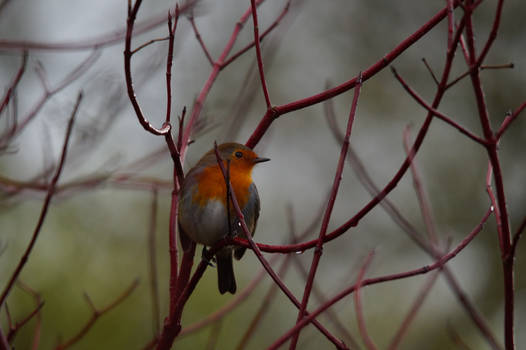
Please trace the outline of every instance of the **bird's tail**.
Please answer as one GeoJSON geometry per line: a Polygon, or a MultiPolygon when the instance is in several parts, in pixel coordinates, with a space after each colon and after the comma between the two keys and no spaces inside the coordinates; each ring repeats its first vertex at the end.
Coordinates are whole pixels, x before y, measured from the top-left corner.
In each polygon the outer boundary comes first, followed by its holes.
{"type": "Polygon", "coordinates": [[[234,294],[236,291],[236,283],[233,268],[233,262],[232,253],[231,249],[221,249],[216,255],[217,264],[218,280],[218,287],[221,294],[228,292],[234,294]]]}

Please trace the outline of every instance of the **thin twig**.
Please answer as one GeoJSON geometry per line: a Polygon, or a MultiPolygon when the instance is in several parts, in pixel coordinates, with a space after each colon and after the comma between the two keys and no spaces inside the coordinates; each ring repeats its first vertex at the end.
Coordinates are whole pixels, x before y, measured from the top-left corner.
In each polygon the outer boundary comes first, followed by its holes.
{"type": "Polygon", "coordinates": [[[496,135],[497,140],[501,140],[500,139],[504,133],[511,124],[511,123],[517,119],[517,118],[526,107],[526,101],[525,101],[510,114],[506,116],[506,117],[502,123],[496,135]]]}
{"type": "Polygon", "coordinates": [[[391,67],[393,73],[397,79],[408,93],[423,107],[430,113],[435,116],[447,123],[455,128],[463,134],[467,136],[471,139],[482,145],[486,145],[487,141],[474,134],[470,131],[456,122],[451,118],[438,111],[426,103],[403,79],[398,73],[394,67],[391,67]]]}
{"type": "Polygon", "coordinates": [[[389,345],[388,350],[394,350],[398,349],[402,340],[406,333],[409,328],[409,326],[416,316],[417,314],[435,283],[439,275],[439,271],[438,270],[431,274],[428,278],[415,299],[410,309],[393,338],[389,345]]]}
{"type": "Polygon", "coordinates": [[[270,109],[272,105],[270,99],[267,87],[264,71],[262,57],[261,53],[259,31],[257,13],[257,8],[255,2],[255,0],[251,0],[251,9],[253,21],[254,33],[254,41],[256,50],[256,54],[258,69],[260,77],[260,81],[261,85],[264,95],[267,107],[267,109],[270,109]]]}
{"type": "Polygon", "coordinates": [[[162,37],[164,38],[160,38],[152,39],[142,44],[133,50],[131,52],[132,55],[143,49],[148,46],[154,43],[159,42],[165,41],[169,40],[169,37],[162,37]]]}
{"type": "Polygon", "coordinates": [[[195,20],[193,15],[192,13],[189,17],[188,15],[188,20],[189,20],[193,29],[195,35],[205,55],[211,66],[214,66],[214,61],[212,57],[209,52],[208,48],[206,46],[196,25],[195,20]]]}
{"type": "Polygon", "coordinates": [[[519,241],[526,227],[526,216],[525,216],[522,221],[517,230],[514,234],[513,237],[512,244],[509,256],[508,255],[507,259],[514,259],[516,254],[516,249],[519,241]]]}
{"type": "MultiPolygon", "coordinates": [[[[423,185],[419,170],[413,158],[410,168],[413,180],[413,183],[421,212],[426,228],[428,239],[435,248],[438,243],[438,238],[437,234],[431,206],[431,202],[427,193],[423,185]]],[[[406,154],[409,154],[410,150],[410,132],[409,127],[405,127],[403,135],[403,143],[406,154]]]]}
{"type": "MultiPolygon", "coordinates": [[[[422,60],[425,66],[429,72],[433,80],[438,87],[439,83],[439,82],[432,69],[425,58],[422,58],[422,60]]],[[[449,14],[448,17],[449,19],[449,14]]]]}
{"type": "MultiPolygon", "coordinates": [[[[514,64],[512,63],[507,63],[509,64],[493,65],[483,65],[479,68],[481,71],[487,69],[509,69],[514,68],[514,64]]],[[[472,70],[468,70],[460,75],[449,83],[447,85],[447,89],[451,88],[453,86],[466,77],[470,75],[471,71],[472,70]]]]}

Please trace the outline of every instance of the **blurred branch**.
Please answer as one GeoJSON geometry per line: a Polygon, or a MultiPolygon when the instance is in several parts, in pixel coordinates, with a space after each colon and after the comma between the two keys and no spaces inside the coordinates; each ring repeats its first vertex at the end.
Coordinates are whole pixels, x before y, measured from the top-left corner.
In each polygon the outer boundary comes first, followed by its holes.
{"type": "Polygon", "coordinates": [[[91,67],[100,56],[100,51],[95,50],[73,70],[65,76],[66,77],[53,87],[45,88],[40,99],[30,109],[26,116],[22,119],[20,123],[16,123],[0,137],[0,148],[5,146],[10,142],[12,138],[21,133],[25,128],[35,117],[49,99],[56,94],[75,81],[91,67]]]}
{"type": "MultiPolygon", "coordinates": [[[[259,301],[260,305],[256,312],[254,314],[249,324],[236,348],[238,350],[247,349],[247,345],[249,341],[253,335],[258,325],[261,321],[263,317],[270,309],[272,302],[276,300],[275,296],[278,290],[278,284],[272,283],[264,297],[259,301]]],[[[285,256],[280,267],[279,268],[277,273],[280,278],[283,279],[290,265],[293,255],[289,255],[291,254],[285,256]]],[[[263,273],[266,271],[263,269],[263,273]]],[[[277,256],[276,254],[273,258],[277,256]]]]}
{"type": "Polygon", "coordinates": [[[435,284],[440,271],[437,270],[431,274],[428,278],[415,299],[409,311],[398,329],[389,345],[388,350],[394,350],[398,349],[403,338],[407,332],[411,323],[415,318],[417,314],[431,290],[435,284]]]}
{"type": "MultiPolygon", "coordinates": [[[[252,293],[256,287],[260,284],[266,274],[264,269],[261,269],[258,273],[242,291],[238,293],[226,304],[216,311],[211,313],[201,320],[187,326],[182,329],[179,336],[183,336],[188,335],[222,319],[234,309],[241,305],[252,293]]],[[[278,257],[276,254],[269,262],[273,265],[277,261],[278,257]]]]}
{"type": "Polygon", "coordinates": [[[52,198],[55,192],[56,185],[61,174],[65,163],[69,142],[75,119],[82,97],[82,93],[79,93],[73,110],[67,126],[65,138],[62,149],[60,160],[55,173],[49,185],[47,194],[43,204],[39,218],[30,241],[26,249],[3,291],[0,297],[0,307],[2,306],[10,291],[26,263],[35,244],[45,219],[52,198]]]}
{"type": "MultiPolygon", "coordinates": [[[[259,41],[262,42],[265,37],[277,27],[288,12],[290,7],[290,1],[287,1],[282,11],[274,21],[259,37],[259,41]]],[[[247,52],[255,45],[255,40],[250,43],[231,56],[227,59],[225,61],[221,66],[221,70],[228,66],[240,56],[247,52]]],[[[256,7],[262,2],[260,1],[256,2],[256,7]]]]}
{"type": "Polygon", "coordinates": [[[88,304],[92,310],[92,315],[78,333],[69,339],[55,347],[55,350],[63,350],[69,348],[83,338],[88,332],[99,318],[116,307],[131,295],[131,293],[135,290],[139,283],[139,279],[135,279],[127,289],[112,302],[103,308],[97,309],[88,294],[84,294],[86,300],[88,304]]]}
{"type": "Polygon", "coordinates": [[[155,188],[152,192],[152,197],[148,235],[149,258],[150,280],[150,289],[152,304],[153,332],[155,336],[159,334],[160,326],[160,305],[159,296],[157,264],[156,236],[158,203],[158,192],[155,188]]]}
{"type": "Polygon", "coordinates": [[[447,325],[447,330],[455,345],[456,343],[457,347],[463,350],[472,350],[462,339],[453,326],[449,323],[447,325]]]}
{"type": "Polygon", "coordinates": [[[36,317],[36,324],[34,328],[33,335],[32,350],[37,350],[40,344],[41,333],[42,321],[42,315],[41,310],[44,304],[44,303],[40,294],[24,283],[18,280],[18,286],[32,297],[33,297],[35,305],[35,309],[22,320],[19,329],[25,323],[34,317],[36,317]]]}
{"type": "Polygon", "coordinates": [[[435,116],[447,123],[455,128],[463,134],[467,136],[471,139],[482,145],[486,145],[487,141],[477,136],[467,129],[454,121],[453,119],[443,114],[427,104],[413,89],[409,87],[409,86],[398,73],[394,67],[391,67],[393,73],[397,79],[402,85],[407,92],[423,107],[430,113],[435,116]]]}
{"type": "Polygon", "coordinates": [[[360,333],[365,344],[367,349],[372,350],[378,349],[368,334],[366,323],[364,318],[360,292],[361,292],[362,282],[366,271],[371,262],[374,255],[374,249],[368,255],[359,272],[356,283],[356,288],[354,294],[354,301],[356,312],[357,322],[360,333]]]}
{"type": "MultiPolygon", "coordinates": [[[[103,48],[109,46],[121,44],[126,36],[127,28],[115,30],[111,30],[106,33],[90,38],[59,42],[48,42],[24,40],[12,40],[0,39],[0,48],[4,50],[23,50],[68,51],[72,51],[93,50],[103,48]]],[[[156,15],[135,25],[134,35],[138,35],[149,31],[165,23],[166,19],[166,10],[161,13],[156,15]]],[[[185,13],[194,7],[200,0],[190,0],[184,1],[180,8],[180,13],[185,13]]]]}
{"type": "Polygon", "coordinates": [[[23,327],[32,319],[36,316],[37,320],[37,324],[35,327],[35,335],[33,341],[33,349],[36,349],[38,346],[40,336],[41,316],[40,312],[43,306],[44,306],[44,302],[41,300],[41,296],[23,284],[20,284],[22,289],[23,289],[32,295],[35,300],[36,307],[21,320],[16,322],[14,325],[10,325],[10,328],[7,337],[8,342],[12,342],[19,330],[23,327]]]}
{"type": "MultiPolygon", "coordinates": [[[[338,318],[338,314],[331,309],[327,309],[326,314],[327,318],[332,322],[337,329],[349,344],[351,349],[358,349],[359,347],[356,341],[350,332],[347,326],[338,318]]],[[[317,300],[318,304],[322,304],[327,302],[327,298],[317,285],[313,285],[312,293],[317,300]]],[[[306,280],[308,276],[308,272],[301,262],[297,259],[293,260],[297,269],[305,280],[306,280]]]]}
{"type": "Polygon", "coordinates": [[[4,96],[0,105],[0,117],[1,119],[1,114],[4,109],[8,104],[12,95],[21,79],[23,74],[24,74],[27,63],[27,59],[28,55],[27,51],[24,51],[22,55],[22,60],[19,68],[12,82],[9,84],[4,96]]]}
{"type": "Polygon", "coordinates": [[[205,349],[208,350],[212,350],[217,349],[217,343],[222,326],[222,322],[221,320],[219,321],[214,323],[210,332],[209,335],[205,349]]]}
{"type": "Polygon", "coordinates": [[[1,328],[0,329],[0,349],[3,350],[10,350],[10,347],[6,337],[1,328]]]}
{"type": "MultiPolygon", "coordinates": [[[[413,184],[421,212],[422,217],[425,224],[428,235],[428,238],[431,243],[431,245],[437,247],[439,241],[436,230],[435,223],[432,212],[431,203],[428,194],[423,185],[421,176],[415,160],[413,158],[410,168],[413,180],[413,184]]],[[[409,127],[404,128],[403,143],[406,154],[410,152],[409,146],[410,142],[410,131],[409,127]]]]}

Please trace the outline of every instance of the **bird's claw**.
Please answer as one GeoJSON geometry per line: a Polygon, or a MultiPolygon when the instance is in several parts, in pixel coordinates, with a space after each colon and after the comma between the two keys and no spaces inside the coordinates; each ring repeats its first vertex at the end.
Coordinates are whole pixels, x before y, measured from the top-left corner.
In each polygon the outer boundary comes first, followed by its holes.
{"type": "Polygon", "coordinates": [[[212,267],[216,267],[215,266],[212,261],[214,260],[213,256],[210,256],[209,252],[206,248],[206,246],[203,246],[202,255],[202,260],[206,262],[208,266],[212,267]]]}

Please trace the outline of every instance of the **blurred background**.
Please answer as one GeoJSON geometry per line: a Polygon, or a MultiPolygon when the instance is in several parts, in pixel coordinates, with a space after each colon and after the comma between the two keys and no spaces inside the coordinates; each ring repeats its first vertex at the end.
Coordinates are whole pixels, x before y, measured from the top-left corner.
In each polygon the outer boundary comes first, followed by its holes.
{"type": "MultiPolygon", "coordinates": [[[[27,286],[46,302],[42,309],[40,349],[49,349],[77,334],[92,315],[85,293],[99,309],[111,303],[137,278],[140,283],[130,296],[100,319],[72,349],[143,349],[167,313],[169,265],[168,228],[172,165],[164,140],[143,131],[126,96],[123,68],[123,39],[98,50],[70,46],[109,38],[126,26],[126,1],[3,0],[0,15],[0,80],[6,90],[20,66],[22,52],[5,47],[5,41],[26,40],[37,43],[67,43],[66,48],[29,50],[26,70],[17,89],[14,106],[1,116],[2,133],[10,126],[7,115],[16,114],[22,118],[38,107],[36,117],[0,153],[0,283],[3,288],[28,243],[40,213],[45,191],[28,188],[23,184],[48,182],[60,157],[65,129],[79,91],[84,91],[66,163],[58,186],[68,184],[54,197],[36,246],[20,277],[25,287],[17,284],[7,301],[12,320],[19,320],[35,308],[35,300],[27,291],[27,286]],[[161,319],[155,315],[152,297],[149,247],[152,204],[157,202],[155,244],[161,319]],[[80,69],[70,84],[48,97],[40,108],[44,80],[52,92],[86,59],[94,62],[80,69]],[[152,184],[159,185],[157,198],[152,194],[152,184]]],[[[331,1],[293,0],[287,15],[262,44],[267,82],[272,103],[278,106],[311,95],[352,78],[385,55],[445,6],[445,1],[331,1]]],[[[285,244],[311,226],[305,240],[318,237],[321,209],[325,205],[338,160],[340,144],[333,135],[322,103],[278,118],[255,149],[259,155],[273,159],[253,171],[263,205],[255,241],[271,244],[285,244]]],[[[490,204],[485,188],[487,160],[485,149],[442,122],[435,119],[416,159],[423,185],[428,195],[440,247],[454,246],[478,224],[490,204]]],[[[345,235],[325,245],[315,282],[317,291],[311,298],[310,310],[352,283],[370,251],[376,252],[365,277],[401,272],[433,262],[379,205],[345,235]]],[[[405,157],[402,133],[410,126],[412,140],[427,114],[397,82],[388,68],[363,84],[350,145],[380,189],[391,179],[405,157]]],[[[207,98],[183,167],[188,170],[215,141],[246,141],[265,112],[253,49],[220,72],[207,98]]],[[[526,60],[525,2],[506,1],[498,37],[485,62],[489,65],[514,64],[514,69],[489,69],[481,73],[493,128],[525,100],[526,60]]],[[[481,234],[448,265],[460,287],[490,327],[498,342],[503,343],[503,305],[502,270],[494,218],[490,218],[481,234]]],[[[401,342],[400,349],[439,349],[462,348],[459,338],[471,349],[490,348],[441,273],[401,342]]],[[[364,317],[371,337],[380,349],[389,344],[431,274],[367,287],[362,290],[364,317]]],[[[173,81],[173,120],[186,105],[190,110],[212,69],[197,40],[187,17],[180,18],[176,33],[173,81]]],[[[266,275],[246,300],[217,323],[176,339],[177,349],[236,349],[272,284],[266,275]]],[[[447,41],[446,19],[392,63],[405,80],[430,104],[437,88],[421,58],[425,59],[438,77],[443,70],[447,41]]],[[[165,70],[167,43],[154,43],[134,56],[131,64],[139,102],[153,125],[161,127],[166,112],[165,70]]],[[[521,115],[500,142],[500,152],[513,233],[526,214],[525,177],[526,120],[521,115]]],[[[218,58],[249,1],[230,0],[221,2],[199,1],[193,12],[196,25],[213,59],[218,58]]],[[[265,304],[266,312],[244,349],[262,349],[294,325],[298,312],[280,291],[265,304]]],[[[236,297],[217,293],[215,268],[208,268],[183,312],[183,328],[206,317],[236,297]]],[[[447,91],[439,109],[480,136],[481,130],[470,80],[466,78],[447,91]]],[[[329,230],[340,226],[367,203],[371,197],[347,162],[329,230]]],[[[353,297],[347,297],[318,319],[353,348],[365,348],[358,333],[353,297]]],[[[425,239],[426,230],[409,171],[388,198],[425,239]]],[[[516,348],[526,350],[526,273],[525,244],[520,242],[516,262],[516,348]]],[[[290,257],[284,280],[300,300],[303,293],[305,278],[301,268],[309,270],[313,251],[290,257]]],[[[496,1],[485,1],[476,12],[475,26],[479,51],[491,28],[496,1]]],[[[262,271],[258,260],[249,252],[235,267],[239,293],[262,271]]],[[[268,28],[282,11],[286,1],[268,0],[258,8],[260,32],[268,28]]],[[[311,325],[301,333],[298,349],[331,349],[331,344],[311,325]]],[[[331,100],[337,126],[344,131],[352,99],[352,90],[331,100]]],[[[145,1],[139,13],[138,22],[164,16],[175,3],[166,1],[145,1]]],[[[30,349],[36,324],[35,318],[19,331],[14,342],[16,349],[30,349]]],[[[134,37],[134,46],[167,35],[165,23],[134,37]]],[[[237,52],[254,38],[250,17],[232,51],[237,52]]],[[[458,51],[451,77],[464,73],[467,65],[458,51]]],[[[5,309],[0,314],[1,327],[8,329],[5,309]]],[[[278,269],[285,256],[280,256],[274,265],[278,269]]]]}

